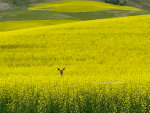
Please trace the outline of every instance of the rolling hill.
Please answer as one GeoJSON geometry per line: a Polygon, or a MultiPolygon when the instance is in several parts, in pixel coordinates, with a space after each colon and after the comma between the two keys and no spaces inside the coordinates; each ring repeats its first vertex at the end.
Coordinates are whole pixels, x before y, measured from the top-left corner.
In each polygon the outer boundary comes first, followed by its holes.
{"type": "Polygon", "coordinates": [[[125,6],[127,7],[122,6],[114,5],[106,3],[100,2],[89,0],[69,0],[67,1],[59,1],[47,3],[38,4],[33,6],[28,9],[31,10],[48,10],[52,11],[67,12],[87,12],[108,10],[133,10],[138,11],[141,9],[137,9],[132,7],[129,7],[125,6]]]}
{"type": "MultiPolygon", "coordinates": [[[[57,0],[10,0],[12,1],[8,0],[0,0],[0,2],[3,2],[4,4],[4,2],[15,8],[16,7],[28,7],[32,5],[33,4],[41,3],[53,1],[59,1],[57,0]]],[[[150,0],[120,0],[122,3],[122,1],[126,1],[126,5],[125,3],[126,6],[130,6],[145,10],[150,10],[150,6],[149,8],[150,4],[150,0]]],[[[92,0],[95,1],[99,1],[104,2],[104,0],[92,0]]],[[[10,7],[8,5],[6,6],[10,7]]]]}
{"type": "MultiPolygon", "coordinates": [[[[76,3],[78,2],[82,2],[82,4],[78,5],[77,3],[76,5],[70,2],[66,1],[64,2],[66,6],[65,6],[65,13],[62,9],[64,5],[60,7],[60,6],[55,7],[55,9],[51,10],[31,10],[29,12],[28,8],[31,9],[32,6],[39,6],[44,4],[36,4],[43,1],[32,1],[32,3],[30,2],[26,3],[29,4],[24,6],[18,4],[17,6],[15,5],[9,5],[12,7],[11,10],[3,11],[0,12],[0,21],[15,21],[34,20],[89,20],[98,19],[109,18],[127,16],[136,15],[149,14],[150,12],[145,10],[139,10],[138,12],[136,8],[121,6],[113,5],[100,2],[96,2],[92,0],[88,1],[80,0],[82,1],[76,1],[76,3]],[[75,8],[71,10],[75,10],[73,12],[69,9],[66,9],[67,8],[75,8]],[[86,11],[79,11],[84,9],[84,10],[86,9],[86,11]],[[105,9],[104,11],[104,7],[105,5],[105,9]],[[59,11],[55,11],[55,10],[59,10],[59,11]],[[60,11],[61,9],[63,11],[60,11]],[[88,6],[88,11],[87,9],[88,6]],[[83,4],[85,5],[82,5],[83,4]],[[86,8],[85,7],[86,5],[86,8]]],[[[57,1],[56,3],[60,4],[63,2],[61,1],[57,1]]],[[[55,2],[49,2],[52,4],[56,6],[55,2]]],[[[27,4],[22,2],[19,4],[27,4]]],[[[20,1],[16,1],[17,4],[20,1]]],[[[45,1],[42,2],[46,2],[46,0],[45,1]]]]}
{"type": "Polygon", "coordinates": [[[143,8],[149,10],[148,7],[142,7],[148,4],[148,0],[144,0],[147,4],[143,4],[138,0],[127,1],[127,5],[136,6],[136,8],[134,7],[122,6],[114,5],[92,0],[63,1],[31,0],[0,0],[0,6],[1,10],[0,15],[0,83],[0,112],[5,113],[89,113],[114,113],[118,112],[133,113],[148,113],[150,110],[149,106],[150,98],[150,81],[149,77],[150,67],[150,56],[149,52],[150,46],[150,16],[149,11],[143,10],[143,8]],[[65,69],[61,75],[58,69],[65,69]],[[139,15],[137,16],[130,16],[132,15],[139,15]]]}
{"type": "Polygon", "coordinates": [[[0,32],[7,31],[16,30],[29,28],[33,28],[37,27],[46,26],[60,24],[69,23],[73,22],[77,22],[77,20],[32,20],[28,21],[15,21],[1,22],[0,25],[0,32]]]}
{"type": "Polygon", "coordinates": [[[125,0],[127,1],[127,5],[130,6],[134,7],[145,10],[150,10],[150,0],[125,0]]]}
{"type": "MultiPolygon", "coordinates": [[[[141,62],[145,61],[148,57],[146,51],[149,47],[148,43],[149,43],[149,15],[143,15],[141,16],[135,16],[118,18],[110,19],[94,20],[82,22],[78,22],[61,24],[57,25],[26,29],[22,30],[10,31],[1,32],[0,35],[1,39],[0,41],[9,53],[9,47],[7,50],[7,45],[12,45],[12,53],[10,50],[10,54],[13,54],[14,61],[13,65],[19,65],[23,59],[24,61],[28,60],[23,58],[29,56],[33,53],[32,50],[28,52],[28,54],[24,53],[24,49],[28,49],[28,45],[36,49],[34,56],[36,56],[37,58],[32,60],[37,60],[40,65],[44,63],[40,58],[45,57],[49,57],[53,59],[54,56],[58,56],[58,60],[60,57],[60,60],[55,61],[59,63],[64,60],[72,56],[76,57],[80,59],[83,64],[86,60],[88,63],[93,62],[98,63],[102,62],[107,65],[108,62],[114,64],[121,63],[127,63],[126,65],[138,64],[144,66],[144,63],[141,62]],[[21,49],[23,55],[22,60],[16,60],[19,54],[14,52],[21,49]],[[82,54],[82,51],[86,51],[86,53],[82,54]],[[88,56],[87,59],[83,57],[88,56]],[[47,52],[43,51],[44,48],[47,52]],[[52,53],[48,53],[49,50],[52,53]],[[61,59],[62,56],[65,59],[61,59]],[[38,55],[39,57],[39,61],[38,59],[38,55]],[[78,53],[75,52],[78,51],[78,53]]],[[[69,58],[70,64],[75,59],[69,58]]],[[[3,60],[2,60],[1,64],[8,62],[3,60]]],[[[44,65],[47,65],[51,62],[48,62],[44,65]]],[[[39,64],[32,64],[31,61],[31,65],[37,65],[39,64]]],[[[28,61],[25,63],[30,64],[28,61]]]]}
{"type": "Polygon", "coordinates": [[[150,56],[149,52],[150,44],[150,34],[149,30],[150,26],[150,15],[142,15],[140,16],[121,17],[109,19],[102,19],[83,21],[46,26],[44,26],[33,28],[29,28],[18,30],[0,32],[0,52],[1,50],[0,59],[0,100],[1,112],[5,113],[8,112],[23,112],[44,113],[48,112],[53,113],[65,113],[72,112],[76,113],[85,112],[95,113],[108,112],[149,112],[149,93],[150,89],[149,80],[150,65],[149,60],[150,56]],[[57,67],[65,67],[64,76],[60,76],[57,67]]]}

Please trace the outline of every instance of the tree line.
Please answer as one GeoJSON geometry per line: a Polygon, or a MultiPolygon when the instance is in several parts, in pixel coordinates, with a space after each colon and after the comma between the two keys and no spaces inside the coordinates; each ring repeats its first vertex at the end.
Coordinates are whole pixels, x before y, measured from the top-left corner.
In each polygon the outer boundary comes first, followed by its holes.
{"type": "Polygon", "coordinates": [[[117,5],[124,5],[128,3],[124,0],[125,1],[121,0],[105,0],[105,3],[109,3],[117,5]]]}

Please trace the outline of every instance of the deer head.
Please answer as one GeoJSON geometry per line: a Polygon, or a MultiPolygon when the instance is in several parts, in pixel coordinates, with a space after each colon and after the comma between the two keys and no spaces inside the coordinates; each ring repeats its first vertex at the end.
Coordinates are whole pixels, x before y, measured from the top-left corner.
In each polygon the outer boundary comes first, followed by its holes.
{"type": "Polygon", "coordinates": [[[58,67],[58,71],[59,70],[61,75],[63,76],[63,72],[65,69],[64,67],[61,71],[58,67]]]}

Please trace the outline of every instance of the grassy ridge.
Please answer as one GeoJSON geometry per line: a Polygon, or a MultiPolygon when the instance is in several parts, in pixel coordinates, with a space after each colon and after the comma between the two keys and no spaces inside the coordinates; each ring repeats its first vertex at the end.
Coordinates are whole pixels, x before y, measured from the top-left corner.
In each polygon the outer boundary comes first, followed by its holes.
{"type": "MultiPolygon", "coordinates": [[[[149,8],[150,4],[150,0],[120,0],[120,2],[126,1],[126,4],[123,5],[128,6],[129,6],[138,8],[144,10],[150,10],[150,6],[149,8]]],[[[103,2],[106,0],[97,0],[103,2]]]]}
{"type": "Polygon", "coordinates": [[[150,66],[149,59],[150,57],[148,52],[150,47],[149,41],[150,39],[149,25],[150,15],[139,16],[118,18],[111,19],[95,20],[50,26],[12,31],[0,32],[0,51],[1,49],[0,62],[1,67],[0,76],[0,106],[2,106],[2,112],[56,112],[54,113],[63,112],[73,112],[77,113],[82,112],[88,113],[97,112],[148,112],[150,99],[149,93],[149,76],[150,66]],[[60,77],[57,67],[67,67],[64,73],[64,77],[60,77]]]}
{"type": "MultiPolygon", "coordinates": [[[[126,16],[135,15],[139,15],[148,14],[150,13],[149,11],[139,10],[128,10],[127,11],[128,7],[123,7],[109,4],[101,3],[103,2],[87,1],[89,2],[83,1],[75,1],[78,3],[78,2],[82,2],[83,3],[79,5],[81,6],[77,6],[78,4],[72,4],[75,6],[71,6],[71,3],[73,2],[66,2],[60,7],[56,7],[56,9],[63,8],[62,11],[65,10],[67,10],[67,12],[63,12],[47,10],[27,10],[27,7],[23,8],[19,8],[9,11],[1,11],[0,14],[0,21],[15,21],[34,20],[87,20],[98,19],[109,18],[126,16]],[[83,12],[79,10],[84,10],[87,12],[83,12]],[[72,9],[68,9],[68,10],[65,8],[74,8],[72,9]],[[69,4],[69,6],[65,7],[64,6],[69,4]],[[101,11],[98,11],[96,10],[100,10],[101,11]],[[70,11],[74,10],[73,11],[73,12],[70,11]],[[112,9],[113,7],[113,11],[112,9]],[[74,12],[75,11],[77,12],[74,12]]],[[[62,3],[62,0],[60,3],[60,1],[58,2],[51,2],[51,4],[57,4],[55,5],[62,3]]],[[[44,5],[41,7],[45,7],[47,3],[45,5],[43,4],[37,4],[37,6],[40,5],[44,5]]],[[[34,7],[33,9],[35,9],[34,7]]]]}
{"type": "Polygon", "coordinates": [[[106,3],[93,1],[91,0],[73,0],[69,1],[69,0],[67,1],[58,1],[47,3],[45,3],[37,4],[29,8],[29,10],[48,10],[53,11],[68,12],[89,12],[93,11],[108,10],[134,10],[139,11],[140,9],[135,8],[131,7],[127,7],[114,5],[106,3]]]}
{"type": "Polygon", "coordinates": [[[0,21],[16,21],[33,20],[86,20],[99,19],[108,18],[119,17],[133,15],[138,15],[149,14],[150,12],[148,11],[118,11],[120,10],[116,11],[104,11],[88,12],[81,12],[77,13],[67,12],[56,12],[54,11],[40,10],[41,11],[37,10],[30,11],[24,10],[15,10],[13,11],[1,12],[0,15],[1,18],[0,21]]]}
{"type": "Polygon", "coordinates": [[[46,26],[60,24],[73,22],[77,22],[77,20],[32,20],[30,21],[16,21],[2,22],[0,24],[0,32],[5,31],[17,30],[22,29],[30,28],[37,27],[46,26]]]}
{"type": "Polygon", "coordinates": [[[127,0],[127,5],[130,6],[136,7],[144,10],[150,10],[150,6],[149,8],[150,4],[150,0],[127,0]]]}
{"type": "MultiPolygon", "coordinates": [[[[24,7],[27,7],[33,4],[39,3],[52,1],[56,1],[56,0],[10,0],[12,1],[8,0],[0,0],[0,1],[8,3],[12,6],[12,4],[14,8],[15,7],[17,6],[18,7],[22,7],[20,8],[24,7]],[[14,5],[13,2],[14,1],[15,1],[15,3],[14,5]]],[[[150,0],[126,0],[127,4],[124,4],[128,6],[134,7],[145,10],[150,10],[149,4],[150,6],[150,0]]],[[[100,1],[104,2],[104,0],[97,0],[95,1],[100,1]]],[[[121,2],[124,0],[120,0],[121,2]]]]}

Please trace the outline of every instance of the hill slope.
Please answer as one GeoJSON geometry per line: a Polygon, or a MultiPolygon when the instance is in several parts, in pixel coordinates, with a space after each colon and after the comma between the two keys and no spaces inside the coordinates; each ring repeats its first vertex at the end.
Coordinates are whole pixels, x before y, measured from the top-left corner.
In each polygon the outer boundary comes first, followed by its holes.
{"type": "Polygon", "coordinates": [[[82,112],[86,113],[88,112],[92,113],[111,112],[141,112],[149,113],[149,104],[150,80],[149,76],[150,68],[150,56],[149,52],[150,44],[150,15],[143,15],[141,16],[125,17],[109,19],[94,20],[57,25],[35,28],[30,28],[21,30],[0,32],[0,52],[1,50],[0,59],[0,104],[2,113],[12,112],[45,113],[49,112],[52,113],[66,113],[73,112],[78,113],[82,112]],[[58,67],[65,68],[64,75],[60,77],[58,67]]]}
{"type": "Polygon", "coordinates": [[[127,5],[130,6],[138,8],[145,10],[150,10],[150,0],[125,0],[127,1],[127,5]]]}
{"type": "Polygon", "coordinates": [[[133,10],[138,11],[140,10],[132,7],[127,7],[114,5],[106,3],[100,2],[89,0],[79,0],[63,1],[64,0],[60,1],[47,3],[44,3],[35,5],[28,9],[31,10],[48,10],[52,11],[67,12],[90,12],[94,11],[109,10],[133,10]]]}
{"type": "Polygon", "coordinates": [[[5,51],[5,53],[2,52],[1,57],[1,65],[12,66],[23,66],[25,65],[38,66],[42,65],[45,66],[49,65],[54,66],[60,64],[74,66],[76,65],[80,67],[85,66],[87,70],[93,64],[102,71],[100,72],[105,72],[108,70],[113,73],[117,68],[121,70],[116,72],[119,73],[123,72],[127,73],[131,71],[135,73],[147,73],[148,65],[148,60],[149,56],[147,52],[149,48],[149,37],[150,33],[148,29],[150,25],[150,15],[141,16],[118,18],[112,19],[96,20],[83,22],[79,22],[67,24],[57,25],[46,27],[40,27],[35,29],[29,29],[14,31],[0,33],[0,38],[1,38],[0,42],[2,51],[5,51]],[[7,52],[10,56],[5,56],[7,52]],[[79,65],[78,64],[83,64],[79,65]]]}
{"type": "MultiPolygon", "coordinates": [[[[126,1],[126,4],[123,5],[127,6],[131,6],[134,7],[145,10],[150,10],[150,0],[120,0],[120,2],[126,1]]],[[[104,2],[106,0],[97,0],[95,1],[100,1],[104,2]]]]}
{"type": "MultiPolygon", "coordinates": [[[[99,19],[117,17],[135,15],[148,14],[150,13],[149,11],[139,10],[141,11],[136,11],[134,8],[130,8],[129,9],[133,9],[135,10],[121,10],[123,9],[127,9],[129,8],[128,7],[115,6],[115,5],[108,4],[102,3],[100,2],[89,1],[90,3],[92,2],[92,3],[88,9],[84,7],[86,6],[90,5],[88,4],[88,2],[82,1],[82,2],[86,3],[85,4],[78,6],[78,4],[68,7],[70,6],[66,7],[60,6],[67,12],[62,12],[46,10],[31,10],[29,11],[27,10],[28,6],[19,8],[20,7],[11,10],[9,11],[1,11],[0,14],[0,21],[15,21],[32,20],[84,20],[99,19]],[[74,12],[70,12],[70,9],[65,9],[68,8],[73,8],[74,6],[74,9],[72,9],[74,12]],[[85,10],[85,9],[88,10],[85,12],[85,11],[83,12],[79,10],[85,10]],[[101,5],[105,6],[107,7],[102,7],[101,5]],[[96,4],[96,9],[95,10],[95,6],[96,4]],[[98,2],[99,5],[97,5],[98,2]],[[74,13],[75,11],[77,13],[74,13]]],[[[59,1],[60,2],[51,2],[52,4],[54,3],[56,5],[55,3],[63,3],[59,1]]],[[[55,10],[60,10],[58,6],[57,6],[55,10]]],[[[68,5],[68,2],[65,2],[66,5],[68,5]]],[[[69,5],[71,5],[70,3],[69,5]]],[[[36,6],[38,6],[37,4],[36,6]]]]}
{"type": "Polygon", "coordinates": [[[17,30],[21,29],[32,28],[38,27],[45,26],[53,25],[66,23],[77,22],[77,20],[32,20],[30,21],[16,21],[2,22],[0,24],[0,32],[5,31],[17,30]]]}
{"type": "MultiPolygon", "coordinates": [[[[7,0],[0,0],[0,2],[1,2],[5,3],[3,2],[10,4],[8,5],[15,7],[13,8],[18,7],[28,7],[32,5],[33,4],[41,3],[46,2],[55,1],[59,1],[57,0],[11,0],[13,1],[7,0]]],[[[145,10],[150,10],[150,6],[149,8],[150,4],[150,0],[120,0],[122,3],[122,1],[126,1],[128,3],[125,5],[134,7],[145,10]]],[[[95,1],[100,1],[104,2],[104,0],[92,0],[95,1]]]]}

